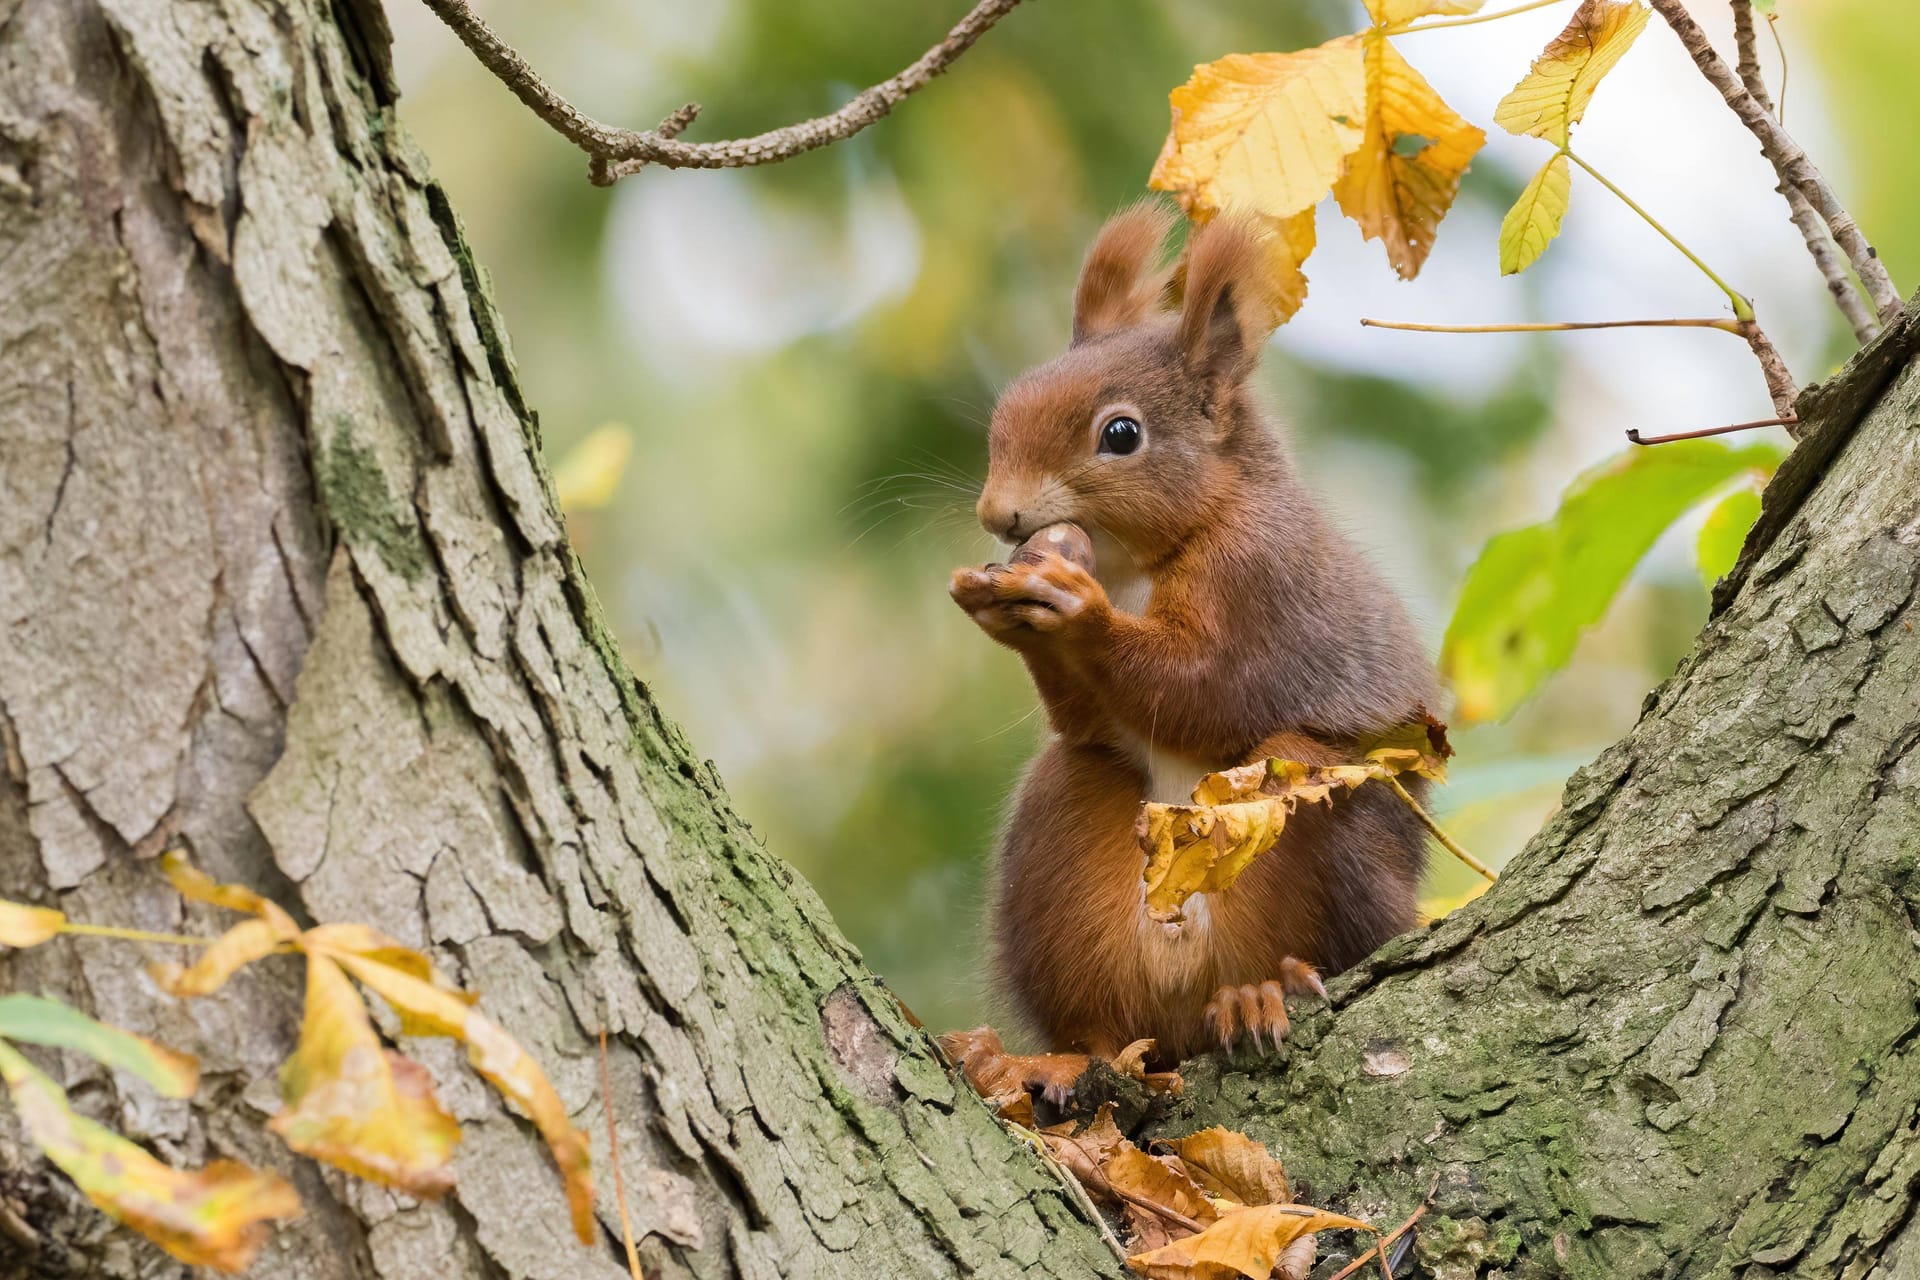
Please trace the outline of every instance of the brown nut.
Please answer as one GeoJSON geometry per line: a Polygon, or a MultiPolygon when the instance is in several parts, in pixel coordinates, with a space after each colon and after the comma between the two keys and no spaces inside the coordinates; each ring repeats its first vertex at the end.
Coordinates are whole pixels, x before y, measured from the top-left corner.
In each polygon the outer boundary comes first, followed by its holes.
{"type": "Polygon", "coordinates": [[[1094,572],[1095,556],[1090,537],[1077,525],[1070,522],[1060,522],[1041,528],[1016,548],[1011,557],[1012,563],[1021,564],[1036,563],[1049,553],[1059,555],[1088,572],[1094,572]]]}

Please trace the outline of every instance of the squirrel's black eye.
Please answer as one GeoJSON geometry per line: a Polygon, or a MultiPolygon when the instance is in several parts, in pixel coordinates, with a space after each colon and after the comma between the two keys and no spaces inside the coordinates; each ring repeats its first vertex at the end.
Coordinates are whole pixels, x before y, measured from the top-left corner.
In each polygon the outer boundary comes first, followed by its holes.
{"type": "Polygon", "coordinates": [[[1109,420],[1102,428],[1099,441],[1099,452],[1121,455],[1132,454],[1139,446],[1143,437],[1140,424],[1132,417],[1118,416],[1109,420]]]}

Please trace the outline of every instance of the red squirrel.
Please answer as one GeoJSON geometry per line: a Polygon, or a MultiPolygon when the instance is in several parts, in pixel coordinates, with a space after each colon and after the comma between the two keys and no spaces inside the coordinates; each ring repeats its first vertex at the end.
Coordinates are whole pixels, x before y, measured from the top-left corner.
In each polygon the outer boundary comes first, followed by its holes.
{"type": "Polygon", "coordinates": [[[1416,922],[1416,891],[1427,853],[1419,821],[1385,789],[1362,788],[1328,806],[1302,805],[1277,843],[1225,891],[1189,902],[1185,924],[1158,924],[1146,914],[1136,820],[1142,801],[1183,802],[1203,773],[1272,755],[1329,763],[1366,735],[1417,719],[1436,697],[1435,676],[1406,610],[1375,569],[1324,516],[1248,386],[1273,316],[1266,243],[1253,222],[1222,215],[1189,236],[1177,310],[1165,309],[1170,272],[1158,265],[1173,215],[1144,203],[1110,219],[1089,251],[1075,292],[1071,344],[1063,355],[1024,374],[999,397],[989,428],[989,469],[976,511],[987,532],[1014,545],[1061,521],[1080,526],[1093,541],[1093,571],[1037,541],[1012,563],[955,570],[950,594],[981,629],[1023,658],[1048,716],[1049,738],[1023,775],[1001,836],[995,872],[993,956],[999,988],[1050,1048],[1111,1056],[1136,1038],[1153,1038],[1162,1059],[1286,1034],[1285,996],[1321,990],[1317,974],[1341,971],[1416,922]]]}

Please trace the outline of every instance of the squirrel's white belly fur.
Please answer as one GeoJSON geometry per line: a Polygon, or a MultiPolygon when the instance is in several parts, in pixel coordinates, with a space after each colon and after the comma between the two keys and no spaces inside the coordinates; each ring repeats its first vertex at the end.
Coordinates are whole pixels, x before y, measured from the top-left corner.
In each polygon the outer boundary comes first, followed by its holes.
{"type": "MultiPolygon", "coordinates": [[[[1149,978],[1168,990],[1185,989],[1203,979],[1208,968],[1209,904],[1204,895],[1192,897],[1184,906],[1186,919],[1180,923],[1163,923],[1152,919],[1145,905],[1145,883],[1142,879],[1136,922],[1143,969],[1149,978]]],[[[1193,787],[1203,775],[1227,766],[1190,757],[1155,746],[1139,735],[1129,735],[1121,748],[1146,775],[1145,801],[1177,804],[1190,803],[1193,787]]],[[[1113,540],[1094,533],[1096,573],[1114,608],[1137,615],[1144,614],[1151,602],[1152,582],[1113,540]]]]}

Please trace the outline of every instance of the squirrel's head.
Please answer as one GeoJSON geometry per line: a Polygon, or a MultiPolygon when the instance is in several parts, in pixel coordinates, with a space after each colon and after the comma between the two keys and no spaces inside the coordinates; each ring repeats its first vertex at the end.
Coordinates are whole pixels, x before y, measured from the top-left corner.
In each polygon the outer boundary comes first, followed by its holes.
{"type": "Polygon", "coordinates": [[[1117,215],[1104,226],[1086,257],[1074,297],[1072,345],[1059,357],[1024,374],[1001,394],[990,423],[988,476],[976,508],[983,527],[998,538],[1017,543],[1048,524],[1068,519],[1119,545],[1142,567],[1161,562],[1207,521],[1212,507],[1230,495],[1238,436],[1263,429],[1245,409],[1243,390],[1271,327],[1272,301],[1266,242],[1252,221],[1221,216],[1192,232],[1178,266],[1163,269],[1159,259],[1174,216],[1162,206],[1143,202],[1117,215]]]}

